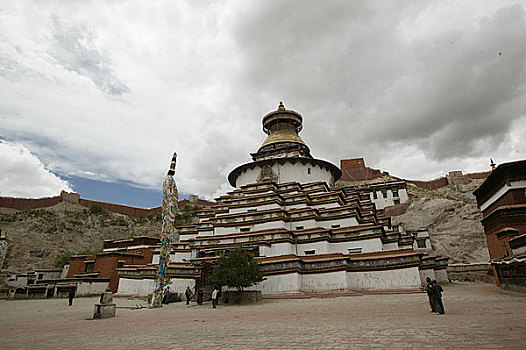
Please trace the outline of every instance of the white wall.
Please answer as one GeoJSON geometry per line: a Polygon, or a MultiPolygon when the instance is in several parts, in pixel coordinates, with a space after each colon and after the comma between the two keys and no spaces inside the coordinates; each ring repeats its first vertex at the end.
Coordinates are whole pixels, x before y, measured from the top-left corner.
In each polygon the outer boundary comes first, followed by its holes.
{"type": "Polygon", "coordinates": [[[292,221],[289,224],[288,230],[289,229],[295,231],[297,226],[303,226],[303,229],[309,229],[317,227],[316,220],[312,219],[308,219],[310,220],[292,221]]]}
{"type": "Polygon", "coordinates": [[[309,274],[302,274],[302,292],[325,291],[330,291],[347,290],[346,270],[341,271],[327,272],[323,273],[309,274]]]}
{"type": "Polygon", "coordinates": [[[306,208],[307,206],[308,205],[304,202],[300,202],[289,205],[286,205],[285,208],[287,210],[297,209],[302,208],[306,208]]]}
{"type": "Polygon", "coordinates": [[[372,239],[360,240],[344,242],[338,242],[330,243],[328,253],[337,253],[348,254],[348,248],[362,248],[362,253],[377,252],[382,250],[382,243],[380,238],[374,238],[372,239]]]}
{"type": "MultiPolygon", "coordinates": [[[[375,205],[377,209],[382,209],[388,206],[395,205],[394,200],[393,193],[391,189],[387,189],[386,192],[387,198],[384,198],[381,189],[371,189],[373,190],[369,193],[370,199],[375,205]],[[376,192],[378,198],[374,198],[373,192],[376,192]]],[[[400,201],[400,204],[408,201],[408,196],[407,192],[405,188],[398,188],[398,197],[400,201]]]]}
{"type": "Polygon", "coordinates": [[[340,225],[340,228],[352,226],[357,226],[358,224],[357,220],[353,217],[348,217],[350,218],[341,218],[333,220],[327,220],[321,221],[321,220],[317,222],[319,226],[329,229],[332,228],[332,225],[340,225]]]}
{"type": "Polygon", "coordinates": [[[326,241],[317,241],[319,242],[303,243],[297,244],[297,255],[300,256],[305,256],[305,250],[313,250],[314,248],[316,255],[321,254],[327,254],[328,252],[328,247],[329,243],[326,241]]]}
{"type": "MultiPolygon", "coordinates": [[[[298,162],[294,164],[287,162],[282,165],[275,163],[273,164],[272,169],[278,177],[278,183],[293,182],[305,183],[322,181],[323,182],[330,183],[332,179],[332,175],[330,171],[324,168],[323,169],[316,165],[308,163],[304,165],[298,162]],[[308,169],[310,169],[310,174],[308,173],[308,169]]],[[[249,184],[256,183],[261,170],[261,169],[258,165],[253,169],[247,169],[247,171],[240,174],[239,175],[236,181],[236,187],[240,187],[249,184]]]]}
{"type": "Polygon", "coordinates": [[[449,279],[447,274],[447,270],[445,269],[437,269],[439,270],[434,270],[435,278],[439,283],[449,283],[449,279]]]}
{"type": "Polygon", "coordinates": [[[363,272],[359,271],[347,273],[348,288],[352,290],[383,290],[406,289],[418,289],[421,285],[418,267],[410,267],[403,269],[397,269],[381,271],[371,271],[363,272]]]}
{"type": "Polygon", "coordinates": [[[77,284],[76,296],[87,296],[98,295],[104,292],[105,292],[108,287],[108,282],[88,282],[82,281],[77,284]]]}
{"type": "Polygon", "coordinates": [[[384,243],[383,246],[382,250],[387,251],[400,249],[398,245],[398,242],[393,242],[389,243],[384,243]]]}
{"type": "Polygon", "coordinates": [[[296,252],[295,245],[291,243],[287,242],[283,242],[281,243],[275,243],[271,245],[270,250],[269,257],[274,256],[279,256],[283,255],[296,254],[296,252]]]}
{"type": "Polygon", "coordinates": [[[119,285],[117,293],[128,294],[148,294],[152,293],[155,286],[155,279],[138,279],[122,278],[122,276],[119,280],[119,285]]]}
{"type": "Polygon", "coordinates": [[[296,293],[300,292],[302,283],[302,276],[296,272],[291,273],[276,275],[266,276],[264,281],[255,286],[250,287],[246,290],[260,290],[264,294],[277,294],[296,293]]]}
{"type": "Polygon", "coordinates": [[[181,262],[186,261],[183,259],[187,259],[185,260],[188,261],[192,258],[192,252],[190,251],[186,252],[174,252],[176,253],[170,256],[170,261],[173,262],[181,262]]]}
{"type": "MultiPolygon", "coordinates": [[[[152,264],[158,265],[159,263],[160,255],[157,253],[152,256],[152,264]]],[[[176,254],[172,252],[170,255],[170,262],[179,261],[177,260],[176,259],[176,254]]]]}
{"type": "MultiPolygon", "coordinates": [[[[230,208],[228,214],[234,214],[247,212],[248,209],[257,209],[257,211],[261,211],[273,209],[278,209],[283,207],[277,203],[273,203],[261,205],[257,205],[257,203],[253,203],[250,207],[246,207],[230,208]]],[[[220,215],[216,216],[220,218],[220,215]]]]}
{"type": "MultiPolygon", "coordinates": [[[[177,293],[184,294],[185,291],[188,286],[191,290],[194,291],[195,283],[195,279],[174,278],[170,278],[170,283],[167,285],[170,287],[170,291],[173,293],[177,293]]],[[[153,289],[152,288],[149,293],[153,293],[153,289]]]]}
{"type": "Polygon", "coordinates": [[[324,203],[314,204],[310,206],[312,208],[321,209],[319,208],[326,209],[340,207],[341,207],[341,204],[339,202],[335,201],[336,202],[332,202],[324,203]]]}

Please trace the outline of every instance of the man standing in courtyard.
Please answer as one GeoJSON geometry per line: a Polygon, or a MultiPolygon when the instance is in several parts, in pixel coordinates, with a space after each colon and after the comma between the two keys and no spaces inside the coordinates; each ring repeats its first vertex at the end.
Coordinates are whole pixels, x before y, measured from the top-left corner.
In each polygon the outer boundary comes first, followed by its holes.
{"type": "Polygon", "coordinates": [[[431,308],[431,312],[436,313],[437,311],[436,306],[434,301],[433,290],[433,285],[430,277],[426,277],[426,291],[428,296],[429,302],[431,308]]]}
{"type": "Polygon", "coordinates": [[[441,286],[439,285],[435,279],[432,282],[432,287],[433,297],[435,304],[437,312],[437,314],[444,314],[444,307],[442,301],[442,294],[443,290],[441,286]]]}
{"type": "Polygon", "coordinates": [[[219,289],[215,288],[214,289],[211,296],[212,300],[213,309],[214,308],[216,308],[218,295],[218,290],[219,289]]]}
{"type": "Polygon", "coordinates": [[[68,294],[69,306],[72,306],[73,300],[75,296],[75,290],[71,290],[68,294]]]}

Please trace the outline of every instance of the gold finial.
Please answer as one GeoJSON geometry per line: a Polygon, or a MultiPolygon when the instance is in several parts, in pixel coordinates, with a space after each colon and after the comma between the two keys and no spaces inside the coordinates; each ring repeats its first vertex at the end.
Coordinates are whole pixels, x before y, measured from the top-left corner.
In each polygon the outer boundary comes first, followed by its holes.
{"type": "Polygon", "coordinates": [[[278,108],[279,111],[284,111],[286,110],[285,107],[281,101],[280,102],[278,108]]]}
{"type": "Polygon", "coordinates": [[[493,171],[494,169],[495,171],[496,165],[493,160],[493,159],[490,158],[490,165],[493,171]]]}

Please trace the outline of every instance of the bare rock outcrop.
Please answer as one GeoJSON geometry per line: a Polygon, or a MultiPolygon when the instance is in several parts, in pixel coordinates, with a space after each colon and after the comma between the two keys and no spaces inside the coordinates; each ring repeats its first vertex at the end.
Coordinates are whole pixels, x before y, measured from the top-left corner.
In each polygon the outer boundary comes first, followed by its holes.
{"type": "Polygon", "coordinates": [[[480,222],[482,216],[476,204],[472,191],[478,187],[483,180],[473,180],[466,184],[459,184],[445,187],[435,190],[427,190],[411,185],[407,187],[411,199],[411,203],[405,213],[392,219],[394,224],[402,223],[405,230],[414,230],[427,228],[429,232],[433,249],[436,254],[447,256],[451,258],[450,263],[461,263],[484,262],[489,261],[489,257],[486,240],[483,228],[480,222]]]}

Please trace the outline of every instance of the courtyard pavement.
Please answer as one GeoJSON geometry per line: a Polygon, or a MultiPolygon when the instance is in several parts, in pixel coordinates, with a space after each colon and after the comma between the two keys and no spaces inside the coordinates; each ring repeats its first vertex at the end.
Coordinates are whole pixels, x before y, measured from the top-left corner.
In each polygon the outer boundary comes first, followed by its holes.
{"type": "Polygon", "coordinates": [[[146,302],[122,298],[115,298],[118,308],[116,318],[90,320],[97,298],[76,298],[72,307],[67,307],[68,299],[13,301],[0,301],[0,349],[151,349],[155,348],[176,349],[447,349],[526,349],[526,294],[501,290],[489,283],[456,283],[444,285],[445,316],[430,313],[426,294],[402,294],[364,295],[301,299],[266,299],[256,305],[238,306],[221,304],[213,310],[210,303],[187,306],[183,303],[170,304],[160,309],[126,309],[146,302]]]}

